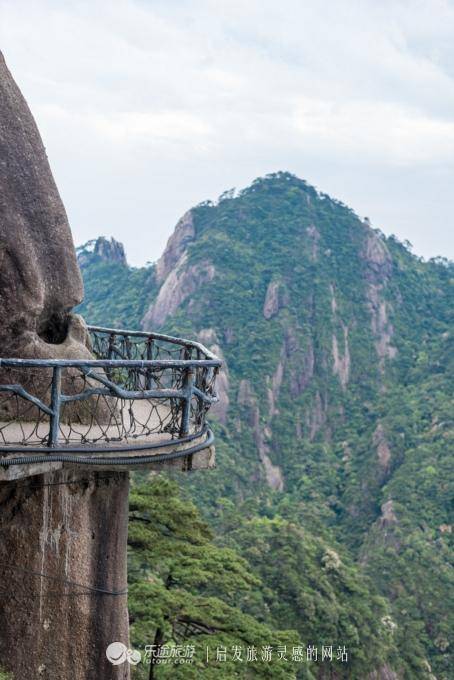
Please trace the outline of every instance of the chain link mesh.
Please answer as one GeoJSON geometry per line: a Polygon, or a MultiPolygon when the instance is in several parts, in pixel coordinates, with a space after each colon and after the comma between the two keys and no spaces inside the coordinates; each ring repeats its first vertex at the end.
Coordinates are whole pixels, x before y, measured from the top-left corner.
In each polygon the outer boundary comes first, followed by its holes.
{"type": "Polygon", "coordinates": [[[31,366],[14,364],[14,360],[2,361],[0,376],[0,446],[48,446],[51,441],[51,422],[56,409],[58,413],[57,443],[61,445],[103,444],[113,442],[135,442],[149,438],[175,439],[203,430],[207,411],[215,398],[215,382],[218,366],[211,355],[199,345],[178,339],[164,339],[160,336],[90,328],[91,351],[96,359],[114,361],[111,365],[97,366],[95,361],[61,367],[61,378],[57,402],[52,402],[52,385],[55,368],[50,361],[42,360],[31,366]],[[186,361],[185,365],[166,365],[168,361],[186,361]],[[144,362],[141,366],[127,365],[129,361],[144,362]],[[188,375],[193,382],[188,387],[188,375]],[[189,416],[185,418],[185,406],[189,416]]]}

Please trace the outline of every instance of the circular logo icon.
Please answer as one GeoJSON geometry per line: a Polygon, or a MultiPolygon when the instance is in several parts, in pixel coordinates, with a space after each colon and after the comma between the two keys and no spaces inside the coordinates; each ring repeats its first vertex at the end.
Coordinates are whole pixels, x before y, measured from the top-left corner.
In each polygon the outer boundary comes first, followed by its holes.
{"type": "Polygon", "coordinates": [[[141,653],[137,650],[128,650],[127,653],[128,662],[132,665],[137,665],[140,663],[141,659],[141,653]]]}
{"type": "Polygon", "coordinates": [[[119,642],[113,642],[107,647],[106,652],[106,656],[112,665],[120,665],[125,662],[128,657],[128,649],[123,643],[119,642]]]}

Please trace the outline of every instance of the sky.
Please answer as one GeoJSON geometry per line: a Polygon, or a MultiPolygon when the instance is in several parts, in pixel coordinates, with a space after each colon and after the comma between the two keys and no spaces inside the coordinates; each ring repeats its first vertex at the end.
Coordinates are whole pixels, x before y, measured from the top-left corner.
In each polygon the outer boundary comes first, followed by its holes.
{"type": "Polygon", "coordinates": [[[373,226],[411,242],[417,255],[454,257],[454,0],[159,0],[0,0],[0,48],[38,123],[77,245],[100,235],[112,236],[125,244],[129,262],[136,266],[158,259],[177,221],[188,208],[234,187],[242,189],[256,177],[281,170],[289,171],[353,208],[361,216],[368,216],[373,226]]]}

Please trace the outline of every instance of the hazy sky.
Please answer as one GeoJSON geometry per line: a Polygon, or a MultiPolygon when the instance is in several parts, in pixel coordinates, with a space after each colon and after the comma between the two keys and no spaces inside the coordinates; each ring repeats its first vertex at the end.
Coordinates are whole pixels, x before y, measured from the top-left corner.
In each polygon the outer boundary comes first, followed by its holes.
{"type": "Polygon", "coordinates": [[[348,204],[362,216],[369,216],[373,225],[414,243],[414,252],[428,257],[440,254],[454,258],[454,2],[445,0],[101,0],[0,0],[0,47],[37,120],[78,244],[102,234],[124,241],[130,263],[139,264],[157,259],[178,218],[192,205],[216,197],[226,189],[247,186],[255,177],[279,170],[288,170],[348,204]]]}

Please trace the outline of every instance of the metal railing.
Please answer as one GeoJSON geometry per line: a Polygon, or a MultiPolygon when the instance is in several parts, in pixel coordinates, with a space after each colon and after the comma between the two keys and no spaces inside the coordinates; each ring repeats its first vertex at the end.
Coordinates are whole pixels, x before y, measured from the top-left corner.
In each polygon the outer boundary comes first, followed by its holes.
{"type": "MultiPolygon", "coordinates": [[[[16,452],[50,453],[122,452],[171,447],[178,443],[190,442],[207,432],[206,414],[212,404],[216,402],[215,380],[222,362],[200,343],[156,333],[121,330],[90,326],[89,331],[94,359],[0,359],[0,454],[16,452]]],[[[3,457],[0,464],[11,464],[3,457]]]]}

